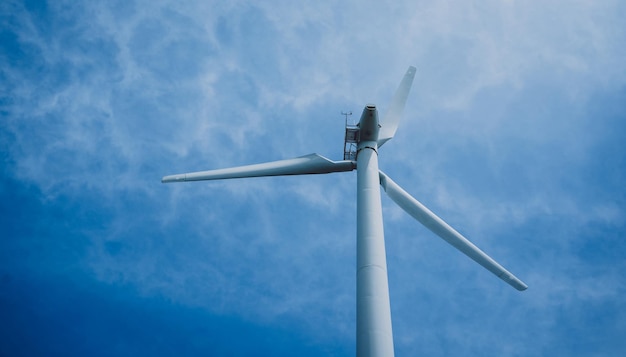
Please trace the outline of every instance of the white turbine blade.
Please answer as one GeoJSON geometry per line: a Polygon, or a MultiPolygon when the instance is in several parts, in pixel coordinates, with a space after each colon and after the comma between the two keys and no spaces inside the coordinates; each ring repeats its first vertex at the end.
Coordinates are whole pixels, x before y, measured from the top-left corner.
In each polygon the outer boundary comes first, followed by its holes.
{"type": "Polygon", "coordinates": [[[381,185],[391,199],[403,209],[421,223],[434,233],[497,276],[518,290],[522,291],[527,289],[527,285],[520,280],[477,247],[422,204],[405,191],[386,175],[382,172],[379,172],[381,185]]]}
{"type": "Polygon", "coordinates": [[[403,113],[407,98],[411,88],[416,71],[416,67],[410,66],[404,76],[400,84],[395,93],[391,104],[381,123],[381,128],[379,133],[378,146],[379,147],[392,138],[396,132],[403,113]]]}
{"type": "Polygon", "coordinates": [[[356,163],[348,160],[340,161],[333,161],[317,154],[311,154],[301,157],[290,159],[264,163],[237,167],[181,174],[165,176],[161,179],[163,183],[187,181],[212,180],[251,177],[293,175],[316,174],[321,174],[335,172],[351,171],[355,169],[356,163]]]}

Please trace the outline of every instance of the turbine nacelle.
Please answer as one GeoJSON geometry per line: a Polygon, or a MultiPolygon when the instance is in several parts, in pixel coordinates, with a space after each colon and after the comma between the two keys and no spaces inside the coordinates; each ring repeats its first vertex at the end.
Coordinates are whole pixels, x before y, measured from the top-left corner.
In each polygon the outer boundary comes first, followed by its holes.
{"type": "Polygon", "coordinates": [[[378,112],[374,104],[367,104],[364,108],[358,125],[360,129],[360,142],[369,141],[378,141],[379,132],[381,127],[379,123],[378,112]]]}

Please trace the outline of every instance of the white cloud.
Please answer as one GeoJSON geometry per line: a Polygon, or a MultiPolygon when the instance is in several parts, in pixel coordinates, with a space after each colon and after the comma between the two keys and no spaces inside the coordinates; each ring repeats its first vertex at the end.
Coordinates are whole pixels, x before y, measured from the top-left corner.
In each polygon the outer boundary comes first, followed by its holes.
{"type": "MultiPolygon", "coordinates": [[[[589,2],[532,4],[512,1],[480,3],[429,2],[328,4],[265,3],[254,5],[243,2],[174,3],[160,2],[73,5],[52,3],[49,10],[62,20],[45,24],[19,6],[12,8],[11,27],[32,66],[21,66],[2,57],[2,73],[9,99],[3,107],[12,175],[42,189],[53,203],[59,196],[96,192],[111,216],[106,226],[87,234],[93,245],[84,260],[96,279],[113,284],[130,284],[146,295],[162,295],[171,300],[221,313],[234,313],[268,322],[292,315],[311,325],[312,334],[353,336],[353,320],[354,174],[162,186],[158,179],[166,174],[277,160],[315,152],[340,154],[343,132],[341,110],[352,110],[357,116],[363,104],[373,101],[383,110],[408,64],[419,67],[405,120],[396,139],[381,150],[381,167],[436,213],[483,244],[533,285],[526,296],[509,295],[444,244],[439,245],[409,217],[385,200],[391,270],[396,281],[391,296],[397,309],[399,352],[419,341],[446,355],[446,341],[423,326],[425,320],[437,332],[471,345],[473,338],[488,343],[481,331],[465,335],[460,331],[487,316],[486,332],[503,338],[493,327],[503,318],[509,328],[533,326],[548,334],[560,322],[555,300],[571,312],[586,304],[618,300],[624,286],[617,269],[603,266],[595,271],[573,246],[598,238],[583,236],[578,231],[598,226],[614,231],[623,230],[625,216],[619,191],[611,194],[621,172],[608,178],[591,173],[604,141],[615,141],[613,123],[588,108],[603,106],[592,100],[598,92],[621,90],[626,82],[624,33],[619,26],[624,13],[622,4],[589,2]],[[519,238],[533,234],[535,224],[556,236],[519,238]],[[537,325],[524,325],[524,315],[548,317],[537,325]],[[543,243],[550,247],[542,256],[528,258],[543,243]],[[436,317],[448,309],[442,323],[436,317]],[[468,297],[457,303],[453,297],[468,297]]],[[[493,354],[513,354],[519,343],[507,338],[493,354]]],[[[624,152],[616,152],[607,165],[618,163],[624,152]]],[[[538,335],[525,331],[526,342],[538,335]]]]}

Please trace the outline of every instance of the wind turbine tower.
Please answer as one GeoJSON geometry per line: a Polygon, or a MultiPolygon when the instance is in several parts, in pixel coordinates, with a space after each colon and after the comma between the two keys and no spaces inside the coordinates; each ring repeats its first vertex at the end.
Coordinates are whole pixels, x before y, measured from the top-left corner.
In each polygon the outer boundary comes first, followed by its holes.
{"type": "Polygon", "coordinates": [[[367,103],[356,127],[346,129],[346,139],[357,144],[354,155],[344,152],[344,160],[333,161],[314,153],[296,158],[252,165],[166,176],[162,178],[163,183],[268,176],[319,174],[357,170],[357,357],[372,357],[393,356],[394,352],[382,212],[380,186],[390,198],[404,210],[438,236],[521,292],[528,286],[499,264],[405,191],[378,168],[378,152],[381,146],[395,136],[416,71],[415,67],[409,67],[403,78],[383,119],[379,121],[378,111],[375,105],[367,103]]]}

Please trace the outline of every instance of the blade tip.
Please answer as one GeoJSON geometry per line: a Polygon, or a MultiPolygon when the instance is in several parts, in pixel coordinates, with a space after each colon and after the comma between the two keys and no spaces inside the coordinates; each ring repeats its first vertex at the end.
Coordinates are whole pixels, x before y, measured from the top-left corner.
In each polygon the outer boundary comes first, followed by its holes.
{"type": "Polygon", "coordinates": [[[167,176],[164,176],[161,180],[162,183],[169,183],[173,182],[186,181],[186,175],[171,175],[167,176]]]}
{"type": "Polygon", "coordinates": [[[513,287],[517,290],[519,291],[523,291],[527,289],[528,287],[525,283],[518,278],[507,271],[497,276],[513,287]]]}
{"type": "Polygon", "coordinates": [[[515,277],[511,277],[513,278],[509,280],[509,284],[519,291],[523,291],[527,290],[528,286],[523,282],[517,278],[515,277]]]}

